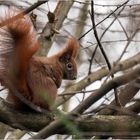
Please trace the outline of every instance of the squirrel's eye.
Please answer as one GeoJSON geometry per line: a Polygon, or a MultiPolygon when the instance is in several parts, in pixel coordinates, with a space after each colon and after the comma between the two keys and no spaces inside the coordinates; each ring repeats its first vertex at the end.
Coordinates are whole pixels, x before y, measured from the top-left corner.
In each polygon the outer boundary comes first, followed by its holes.
{"type": "Polygon", "coordinates": [[[73,67],[72,63],[68,63],[67,65],[66,63],[66,66],[68,70],[72,70],[73,68],[73,67]]]}

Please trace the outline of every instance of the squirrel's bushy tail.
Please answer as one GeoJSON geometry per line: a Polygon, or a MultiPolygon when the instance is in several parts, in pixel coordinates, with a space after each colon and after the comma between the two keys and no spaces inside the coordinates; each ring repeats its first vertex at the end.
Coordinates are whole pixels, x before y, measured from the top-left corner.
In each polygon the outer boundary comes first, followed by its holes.
{"type": "MultiPolygon", "coordinates": [[[[33,54],[38,50],[39,46],[38,39],[37,41],[36,33],[34,30],[33,25],[29,17],[25,15],[21,15],[20,18],[15,19],[14,21],[10,21],[6,22],[6,25],[1,28],[0,29],[0,78],[3,77],[4,73],[8,74],[7,77],[8,79],[10,75],[11,76],[14,77],[15,81],[19,81],[21,82],[17,84],[19,85],[23,85],[23,89],[25,86],[26,76],[30,60],[33,54]]],[[[22,12],[14,8],[10,8],[5,11],[5,15],[4,17],[0,19],[2,23],[4,21],[17,15],[18,14],[22,12]]],[[[7,78],[2,78],[5,79],[7,78]]]]}

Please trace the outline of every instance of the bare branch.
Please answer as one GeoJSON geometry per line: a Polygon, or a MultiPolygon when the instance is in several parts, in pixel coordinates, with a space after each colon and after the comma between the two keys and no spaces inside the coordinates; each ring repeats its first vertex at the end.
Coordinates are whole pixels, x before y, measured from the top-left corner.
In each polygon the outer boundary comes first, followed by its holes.
{"type": "Polygon", "coordinates": [[[6,20],[0,23],[0,28],[11,22],[12,22],[20,18],[24,18],[22,17],[27,14],[39,6],[47,2],[49,0],[45,0],[43,1],[39,1],[34,4],[22,12],[17,15],[13,17],[9,18],[6,20]]]}
{"type": "Polygon", "coordinates": [[[108,92],[112,89],[118,87],[127,83],[131,81],[136,79],[136,78],[140,76],[140,67],[137,67],[137,68],[130,72],[126,74],[125,74],[122,76],[117,77],[102,85],[101,87],[98,91],[93,93],[87,98],[79,105],[71,112],[77,113],[81,113],[80,114],[82,113],[94,103],[99,99],[102,97],[108,92]]]}
{"type": "MultiPolygon", "coordinates": [[[[108,16],[103,19],[103,20],[96,24],[96,26],[97,26],[103,22],[107,19],[120,8],[125,5],[130,1],[128,0],[122,4],[118,6],[117,7],[114,11],[107,15],[108,16]]],[[[91,31],[93,30],[93,27],[90,29],[80,37],[79,36],[79,40],[80,40],[84,37],[91,31]]]]}

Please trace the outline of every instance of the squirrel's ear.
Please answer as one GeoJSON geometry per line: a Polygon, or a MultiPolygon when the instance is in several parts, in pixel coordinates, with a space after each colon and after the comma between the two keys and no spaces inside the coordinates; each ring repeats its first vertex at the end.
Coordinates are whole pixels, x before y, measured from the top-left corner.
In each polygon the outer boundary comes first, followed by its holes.
{"type": "Polygon", "coordinates": [[[80,46],[78,42],[75,38],[70,38],[66,47],[62,52],[59,58],[61,59],[59,60],[67,61],[65,60],[70,60],[72,58],[76,58],[78,54],[80,46]]]}

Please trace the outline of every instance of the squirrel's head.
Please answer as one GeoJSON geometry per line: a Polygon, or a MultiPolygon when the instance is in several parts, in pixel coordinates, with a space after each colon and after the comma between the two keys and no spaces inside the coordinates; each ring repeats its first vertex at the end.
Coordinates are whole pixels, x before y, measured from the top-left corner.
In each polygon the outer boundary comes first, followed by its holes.
{"type": "Polygon", "coordinates": [[[77,71],[76,58],[78,54],[80,46],[79,45],[78,41],[76,39],[73,38],[69,39],[68,43],[66,47],[65,49],[64,47],[64,51],[63,49],[59,56],[59,62],[61,63],[63,74],[63,79],[74,80],[77,78],[77,71]]]}

